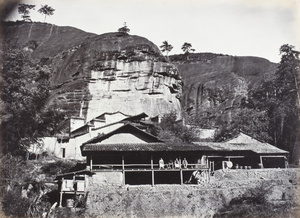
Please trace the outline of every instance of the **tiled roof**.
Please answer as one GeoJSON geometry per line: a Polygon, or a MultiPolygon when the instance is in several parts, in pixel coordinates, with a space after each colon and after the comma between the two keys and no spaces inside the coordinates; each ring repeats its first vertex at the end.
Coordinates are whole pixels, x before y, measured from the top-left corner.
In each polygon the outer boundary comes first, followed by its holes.
{"type": "Polygon", "coordinates": [[[86,152],[117,151],[251,151],[258,154],[287,154],[288,152],[278,148],[266,143],[262,144],[263,143],[253,144],[245,144],[241,143],[237,144],[226,143],[218,142],[220,143],[212,142],[198,142],[194,144],[170,143],[157,142],[153,143],[122,143],[110,144],[92,143],[88,143],[81,146],[83,156],[86,152]]]}
{"type": "Polygon", "coordinates": [[[133,133],[131,134],[137,133],[141,134],[148,138],[153,142],[162,142],[161,140],[154,136],[149,133],[146,132],[130,124],[125,124],[125,125],[118,128],[108,133],[103,135],[99,135],[84,143],[85,144],[89,144],[94,143],[94,144],[98,143],[111,136],[118,133],[133,133]]]}
{"type": "Polygon", "coordinates": [[[259,142],[255,143],[234,143],[218,142],[220,143],[212,142],[195,142],[200,145],[203,144],[204,144],[210,147],[214,150],[219,151],[250,151],[254,152],[258,154],[287,154],[288,152],[284,150],[278,148],[267,143],[263,143],[259,142]]]}
{"type": "Polygon", "coordinates": [[[130,115],[125,114],[119,111],[115,111],[117,112],[107,112],[103,113],[95,118],[98,119],[100,118],[100,120],[102,116],[103,117],[105,115],[112,115],[120,113],[121,114],[125,116],[129,117],[130,115]]]}
{"type": "Polygon", "coordinates": [[[208,151],[213,150],[213,149],[207,146],[200,145],[194,144],[172,144],[156,142],[157,143],[138,143],[134,144],[132,143],[124,144],[126,143],[112,144],[84,144],[81,148],[83,153],[87,152],[100,151],[208,151]]]}

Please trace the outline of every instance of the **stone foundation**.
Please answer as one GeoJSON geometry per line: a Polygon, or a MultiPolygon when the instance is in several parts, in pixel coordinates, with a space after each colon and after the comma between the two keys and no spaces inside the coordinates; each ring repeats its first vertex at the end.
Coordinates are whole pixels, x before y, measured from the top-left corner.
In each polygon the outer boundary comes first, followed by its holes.
{"type": "Polygon", "coordinates": [[[220,208],[229,203],[232,199],[240,196],[247,192],[250,188],[257,188],[263,186],[268,187],[269,191],[266,196],[270,203],[289,203],[298,201],[297,192],[297,171],[293,169],[270,169],[268,170],[258,170],[240,171],[238,170],[226,173],[223,180],[220,179],[223,174],[222,171],[215,173],[216,178],[209,183],[198,185],[156,185],[153,187],[149,185],[129,186],[118,186],[104,185],[107,180],[121,182],[117,178],[121,179],[121,174],[117,175],[107,174],[101,179],[97,179],[93,178],[94,185],[90,189],[88,197],[88,208],[86,212],[88,216],[107,217],[168,217],[172,216],[189,217],[212,217],[220,208]],[[96,180],[103,185],[95,185],[96,180]],[[256,172],[257,178],[251,175],[256,172]]]}

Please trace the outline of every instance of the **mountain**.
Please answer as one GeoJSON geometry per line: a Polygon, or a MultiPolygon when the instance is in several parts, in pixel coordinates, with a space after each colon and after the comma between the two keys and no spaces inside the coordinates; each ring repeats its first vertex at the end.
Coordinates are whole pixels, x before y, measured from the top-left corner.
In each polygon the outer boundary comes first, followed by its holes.
{"type": "Polygon", "coordinates": [[[231,119],[231,113],[240,106],[242,100],[248,98],[250,92],[256,90],[262,83],[264,79],[272,77],[276,71],[278,64],[273,63],[264,58],[254,57],[242,57],[218,54],[210,53],[192,53],[190,54],[173,55],[169,57],[171,62],[176,65],[183,79],[183,88],[182,107],[188,117],[195,116],[205,113],[211,118],[213,124],[217,125],[222,121],[231,119]]]}
{"type": "Polygon", "coordinates": [[[144,112],[152,117],[165,114],[173,110],[177,111],[178,116],[183,111],[187,118],[199,115],[204,113],[212,120],[212,124],[218,125],[221,121],[230,120],[234,110],[240,106],[242,100],[247,98],[250,92],[257,89],[264,79],[270,77],[275,73],[277,65],[263,58],[255,57],[241,57],[209,53],[197,53],[173,55],[168,58],[163,56],[157,46],[145,38],[139,36],[127,35],[118,32],[99,35],[92,33],[88,33],[72,27],[61,27],[45,23],[27,22],[7,22],[2,24],[3,30],[4,42],[16,45],[28,52],[33,60],[39,61],[52,69],[51,82],[51,96],[48,100],[47,107],[56,107],[69,116],[81,116],[89,120],[105,112],[121,111],[131,115],[144,112]]]}
{"type": "Polygon", "coordinates": [[[40,61],[41,64],[49,66],[52,70],[51,81],[51,96],[48,100],[47,107],[55,107],[69,116],[81,116],[89,120],[105,112],[111,112],[120,111],[126,114],[133,115],[144,112],[152,117],[165,114],[173,110],[180,114],[181,79],[175,66],[169,62],[161,53],[157,46],[145,38],[139,36],[127,35],[118,32],[99,35],[82,31],[72,27],[61,27],[45,23],[27,22],[7,22],[2,24],[4,43],[9,43],[17,46],[28,52],[33,60],[40,61]]]}

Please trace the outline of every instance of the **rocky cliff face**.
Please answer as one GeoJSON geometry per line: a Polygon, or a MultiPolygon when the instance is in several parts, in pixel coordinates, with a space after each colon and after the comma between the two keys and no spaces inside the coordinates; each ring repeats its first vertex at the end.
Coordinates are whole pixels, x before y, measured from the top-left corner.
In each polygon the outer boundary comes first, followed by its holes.
{"type": "Polygon", "coordinates": [[[199,54],[179,55],[174,55],[169,58],[177,67],[182,76],[184,85],[183,90],[182,107],[188,117],[205,113],[209,117],[213,124],[217,124],[222,121],[231,119],[232,112],[240,106],[242,99],[247,99],[250,92],[256,89],[262,83],[265,78],[270,77],[276,72],[277,64],[270,62],[265,59],[257,57],[239,57],[226,55],[207,53],[197,53],[199,54]]]}
{"type": "Polygon", "coordinates": [[[162,55],[157,46],[143,37],[113,33],[98,35],[86,32],[70,27],[61,27],[43,23],[10,22],[3,24],[4,42],[9,42],[22,48],[30,53],[31,57],[50,67],[53,71],[51,78],[52,94],[48,101],[47,106],[57,108],[69,115],[84,117],[88,120],[102,113],[120,111],[131,115],[144,112],[151,116],[162,115],[174,110],[180,115],[182,107],[188,117],[205,113],[214,125],[223,120],[230,120],[232,112],[239,107],[242,99],[247,99],[250,91],[256,89],[266,77],[272,76],[276,70],[277,64],[272,63],[265,59],[256,57],[236,57],[227,55],[204,53],[170,56],[170,62],[162,55]],[[183,79],[181,80],[178,71],[183,79]]]}
{"type": "Polygon", "coordinates": [[[4,41],[12,43],[28,51],[33,59],[40,60],[42,64],[48,65],[53,71],[51,78],[52,94],[48,101],[47,106],[57,108],[69,115],[84,117],[88,120],[105,112],[112,112],[119,111],[132,115],[144,112],[151,117],[168,113],[174,109],[179,115],[181,111],[180,99],[181,93],[181,79],[175,66],[168,62],[154,44],[143,37],[113,33],[99,35],[88,33],[69,27],[62,27],[41,23],[30,23],[18,22],[16,23],[4,23],[3,28],[4,41]]]}

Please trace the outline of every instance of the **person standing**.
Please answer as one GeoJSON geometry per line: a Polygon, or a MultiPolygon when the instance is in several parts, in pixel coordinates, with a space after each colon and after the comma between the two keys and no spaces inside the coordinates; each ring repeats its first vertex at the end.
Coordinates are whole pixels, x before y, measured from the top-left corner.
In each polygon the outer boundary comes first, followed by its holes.
{"type": "Polygon", "coordinates": [[[159,164],[159,169],[164,169],[164,160],[161,158],[160,157],[159,164]]]}
{"type": "Polygon", "coordinates": [[[188,165],[188,163],[185,157],[182,162],[183,168],[186,169],[188,165]]]}
{"type": "Polygon", "coordinates": [[[178,158],[176,158],[174,162],[175,168],[180,168],[180,164],[178,158]]]}

